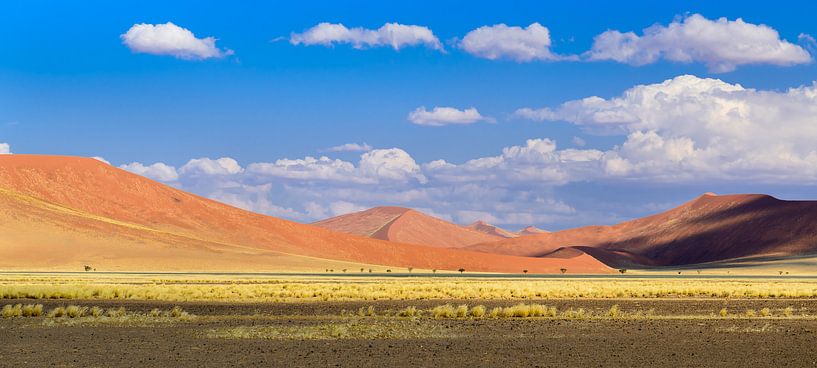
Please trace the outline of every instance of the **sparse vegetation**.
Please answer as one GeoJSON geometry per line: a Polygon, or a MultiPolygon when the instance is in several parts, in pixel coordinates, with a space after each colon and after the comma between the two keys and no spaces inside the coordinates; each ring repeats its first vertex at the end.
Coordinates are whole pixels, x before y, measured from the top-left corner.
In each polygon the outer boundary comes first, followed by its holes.
{"type": "Polygon", "coordinates": [[[719,311],[719,315],[722,317],[727,317],[729,313],[728,312],[727,308],[723,308],[719,311]]]}
{"type": "Polygon", "coordinates": [[[560,268],[560,272],[561,274],[565,274],[567,271],[567,269],[565,268],[560,268]]]}
{"type": "Polygon", "coordinates": [[[439,306],[435,307],[431,310],[433,317],[438,319],[441,318],[452,318],[456,317],[457,313],[455,308],[449,304],[439,306]]]}
{"type": "Polygon", "coordinates": [[[21,304],[18,304],[14,305],[5,305],[2,309],[2,317],[5,318],[9,318],[18,317],[22,316],[22,306],[21,304]]]}
{"type": "Polygon", "coordinates": [[[500,279],[428,279],[420,277],[405,280],[367,278],[346,282],[293,279],[254,281],[206,279],[196,280],[152,280],[133,282],[82,280],[44,278],[40,280],[0,280],[0,299],[20,299],[109,300],[113,299],[187,301],[226,300],[252,302],[404,300],[515,300],[593,298],[736,298],[747,299],[784,298],[817,298],[817,289],[811,281],[782,279],[736,280],[719,280],[671,279],[607,278],[595,280],[571,279],[504,280],[500,279]]]}
{"type": "Polygon", "coordinates": [[[769,308],[765,307],[767,308],[762,308],[759,313],[761,317],[768,317],[772,315],[770,308],[769,308]]]}
{"type": "Polygon", "coordinates": [[[401,317],[414,317],[418,315],[418,313],[417,308],[413,306],[409,306],[399,311],[397,315],[401,317]]]}
{"type": "Polygon", "coordinates": [[[481,318],[485,316],[486,312],[486,307],[482,305],[478,305],[472,308],[471,307],[470,315],[473,317],[477,318],[481,318]]]}

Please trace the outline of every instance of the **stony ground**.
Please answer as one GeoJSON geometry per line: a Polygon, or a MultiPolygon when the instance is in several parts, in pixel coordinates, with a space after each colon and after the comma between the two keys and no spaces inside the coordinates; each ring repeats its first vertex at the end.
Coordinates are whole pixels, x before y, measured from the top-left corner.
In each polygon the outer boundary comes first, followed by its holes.
{"type": "MultiPolygon", "coordinates": [[[[800,367],[817,365],[817,318],[782,318],[782,308],[792,307],[796,314],[817,314],[817,300],[552,300],[539,302],[561,309],[584,308],[600,316],[615,303],[626,313],[652,310],[652,318],[594,319],[435,319],[428,315],[417,318],[397,318],[393,312],[412,304],[422,310],[442,304],[446,301],[282,304],[177,303],[74,301],[41,301],[47,311],[57,306],[71,304],[108,308],[123,306],[135,317],[103,319],[86,317],[76,319],[37,317],[0,319],[0,366],[115,367],[241,367],[245,366],[318,367],[522,367],[709,367],[800,367]],[[144,316],[153,308],[167,309],[178,304],[195,317],[189,319],[153,318],[144,316]],[[744,317],[745,310],[771,309],[772,317],[744,317]],[[376,316],[357,316],[357,309],[373,306],[376,316]],[[722,318],[717,312],[724,307],[737,316],[722,318]]],[[[514,302],[447,301],[454,304],[510,305],[514,302]]],[[[24,301],[5,300],[1,305],[24,301]]]]}

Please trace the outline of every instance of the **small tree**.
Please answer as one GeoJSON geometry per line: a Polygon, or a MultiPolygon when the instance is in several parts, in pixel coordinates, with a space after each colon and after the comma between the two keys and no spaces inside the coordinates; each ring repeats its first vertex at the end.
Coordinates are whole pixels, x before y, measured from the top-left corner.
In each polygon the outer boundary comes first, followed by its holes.
{"type": "Polygon", "coordinates": [[[527,268],[526,270],[525,268],[523,271],[524,274],[527,274],[528,272],[527,268]]]}
{"type": "Polygon", "coordinates": [[[370,273],[372,273],[372,269],[371,268],[367,271],[370,273]]]}
{"type": "Polygon", "coordinates": [[[461,268],[457,270],[461,273],[461,274],[465,272],[465,269],[463,268],[461,268]]]}
{"type": "Polygon", "coordinates": [[[391,273],[392,272],[391,269],[387,269],[386,271],[387,273],[391,273]]]}
{"type": "Polygon", "coordinates": [[[346,273],[347,271],[348,270],[344,268],[343,270],[342,268],[342,272],[346,273]]]}
{"type": "Polygon", "coordinates": [[[407,268],[409,273],[411,273],[413,271],[413,267],[409,267],[407,268]]]}
{"type": "Polygon", "coordinates": [[[621,274],[625,274],[627,271],[628,270],[623,268],[618,270],[621,274]]]}
{"type": "Polygon", "coordinates": [[[435,273],[438,271],[436,269],[432,269],[432,272],[435,273]]]}
{"type": "Polygon", "coordinates": [[[778,271],[779,273],[779,275],[783,275],[783,271],[778,271]]]}
{"type": "Polygon", "coordinates": [[[567,269],[565,268],[560,268],[560,270],[561,274],[565,274],[567,271],[567,269]]]}
{"type": "Polygon", "coordinates": [[[364,272],[364,268],[360,268],[360,272],[363,273],[364,272]]]}
{"type": "Polygon", "coordinates": [[[85,271],[88,272],[93,270],[93,268],[91,266],[87,265],[85,265],[84,268],[85,271]]]}

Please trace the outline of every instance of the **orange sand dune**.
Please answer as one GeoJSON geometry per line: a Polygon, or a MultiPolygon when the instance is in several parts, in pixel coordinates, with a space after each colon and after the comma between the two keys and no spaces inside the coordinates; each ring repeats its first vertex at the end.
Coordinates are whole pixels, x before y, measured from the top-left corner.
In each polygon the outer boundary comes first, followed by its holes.
{"type": "Polygon", "coordinates": [[[488,234],[448,222],[411,209],[398,207],[376,207],[371,209],[339,216],[316,222],[313,225],[340,232],[396,242],[424,245],[448,248],[460,248],[479,243],[502,239],[499,235],[488,234]]]}
{"type": "Polygon", "coordinates": [[[784,201],[765,195],[748,194],[720,196],[708,193],[674,209],[655,215],[610,226],[590,226],[475,245],[467,249],[500,254],[553,257],[554,253],[568,247],[573,247],[615,267],[636,265],[659,266],[684,265],[758,256],[785,257],[817,253],[817,201],[784,201]]]}
{"type": "Polygon", "coordinates": [[[504,238],[512,238],[518,236],[517,234],[511,232],[480,220],[467,226],[467,228],[480,232],[499,237],[504,238]]]}
{"type": "Polygon", "coordinates": [[[529,226],[525,228],[516,233],[519,236],[536,235],[538,234],[549,233],[549,231],[544,230],[537,228],[534,226],[529,226]]]}
{"type": "Polygon", "coordinates": [[[22,155],[0,155],[0,269],[51,270],[81,269],[82,265],[89,264],[100,270],[158,271],[321,271],[327,268],[379,265],[425,269],[455,270],[461,267],[469,271],[516,272],[527,268],[531,273],[558,272],[559,267],[567,267],[576,272],[609,272],[609,268],[589,256],[568,259],[545,259],[500,255],[390,242],[344,234],[246,211],[188,193],[124,171],[93,159],[56,156],[22,155]]]}

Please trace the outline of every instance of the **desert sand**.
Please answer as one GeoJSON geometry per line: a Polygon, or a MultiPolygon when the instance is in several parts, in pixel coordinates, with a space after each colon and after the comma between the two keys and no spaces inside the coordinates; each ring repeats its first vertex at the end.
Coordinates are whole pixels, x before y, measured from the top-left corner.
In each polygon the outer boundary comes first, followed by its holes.
{"type": "Polygon", "coordinates": [[[321,272],[329,268],[362,268],[376,265],[425,269],[507,272],[556,273],[562,267],[569,267],[576,272],[610,272],[609,267],[589,256],[583,255],[569,259],[547,259],[490,254],[386,241],[351,235],[250,212],[188,193],[89,158],[35,155],[1,155],[0,160],[0,249],[4,255],[0,260],[0,268],[20,270],[78,270],[87,264],[99,270],[168,271],[306,271],[321,272]]]}

